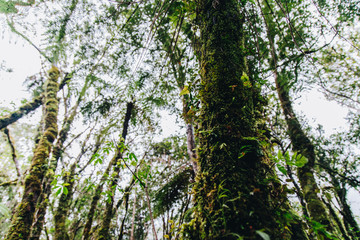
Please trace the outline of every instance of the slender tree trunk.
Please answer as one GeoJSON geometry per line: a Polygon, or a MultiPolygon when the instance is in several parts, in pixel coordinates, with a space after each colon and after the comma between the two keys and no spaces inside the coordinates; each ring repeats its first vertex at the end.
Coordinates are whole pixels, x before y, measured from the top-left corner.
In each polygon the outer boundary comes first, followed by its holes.
{"type": "Polygon", "coordinates": [[[335,189],[335,191],[338,197],[337,199],[341,209],[340,213],[342,214],[344,224],[349,234],[351,234],[354,238],[355,239],[360,239],[360,230],[349,205],[347,201],[347,190],[344,185],[342,187],[339,181],[335,176],[331,175],[331,182],[335,189]]]}
{"type": "MultiPolygon", "coordinates": [[[[105,211],[103,215],[102,220],[100,224],[100,228],[96,239],[103,240],[101,239],[110,240],[111,238],[109,232],[111,224],[111,221],[116,212],[116,208],[113,208],[114,202],[114,198],[116,191],[116,187],[118,183],[119,179],[119,174],[121,169],[120,166],[120,162],[123,157],[123,153],[121,149],[117,149],[114,159],[113,164],[114,170],[111,176],[112,178],[108,187],[108,190],[111,194],[106,202],[105,211]]],[[[127,105],[125,117],[123,125],[122,140],[124,144],[127,135],[129,124],[134,106],[134,102],[128,102],[127,105]]]]}
{"type": "Polygon", "coordinates": [[[44,100],[45,110],[45,130],[35,150],[28,176],[25,179],[25,188],[22,200],[17,208],[15,217],[13,219],[10,229],[6,238],[7,240],[14,239],[28,239],[33,220],[37,201],[42,191],[42,181],[46,172],[47,168],[49,153],[51,152],[52,144],[57,136],[57,126],[58,104],[57,96],[58,86],[57,82],[60,72],[54,65],[49,71],[49,77],[45,84],[45,96],[44,100]]]}
{"type": "Polygon", "coordinates": [[[69,190],[67,194],[62,193],[60,196],[59,200],[59,204],[56,210],[54,215],[55,225],[55,240],[68,240],[70,239],[68,233],[66,225],[66,220],[68,216],[70,206],[72,198],[74,191],[74,185],[75,183],[74,178],[75,174],[75,170],[77,163],[75,163],[71,165],[70,171],[65,173],[64,179],[64,183],[69,184],[65,187],[69,190]]]}
{"type": "MultiPolygon", "coordinates": [[[[274,40],[275,38],[275,30],[271,29],[274,25],[271,12],[267,3],[264,3],[264,11],[263,15],[267,29],[267,33],[270,45],[272,60],[272,67],[274,70],[274,76],[278,95],[283,112],[285,116],[289,134],[294,151],[299,153],[307,158],[308,162],[302,167],[298,169],[297,173],[302,191],[304,196],[311,219],[325,226],[326,230],[331,233],[333,230],[329,216],[323,203],[317,194],[320,191],[317,185],[314,174],[315,154],[313,145],[310,140],[306,135],[301,126],[292,107],[292,103],[289,94],[289,87],[287,79],[281,76],[278,71],[277,57],[274,40]]],[[[325,233],[325,229],[324,229],[318,233],[323,239],[329,239],[325,233]]]]}
{"type": "Polygon", "coordinates": [[[279,226],[282,216],[281,209],[287,204],[280,192],[282,187],[275,179],[273,170],[262,149],[260,142],[261,136],[257,128],[257,122],[262,121],[261,108],[265,101],[260,95],[260,89],[247,68],[243,26],[245,19],[241,14],[240,3],[234,0],[218,0],[212,1],[202,0],[198,2],[197,17],[200,22],[200,28],[202,45],[201,52],[201,83],[202,87],[200,91],[201,111],[199,128],[200,142],[198,154],[199,171],[194,189],[195,195],[195,219],[185,229],[186,237],[190,239],[237,239],[241,237],[254,239],[266,234],[273,239],[285,239],[289,234],[283,227],[279,226]]]}
{"type": "MultiPolygon", "coordinates": [[[[136,200],[137,202],[137,198],[136,187],[135,190],[134,195],[134,199],[132,213],[131,227],[130,240],[135,240],[134,236],[135,226],[135,220],[136,210],[137,204],[136,200]]],[[[120,238],[119,240],[121,240],[120,238]]]]}
{"type": "Polygon", "coordinates": [[[123,238],[124,233],[124,229],[125,221],[127,217],[129,205],[129,198],[131,191],[132,188],[135,182],[135,180],[136,179],[132,178],[129,185],[125,188],[124,194],[120,201],[116,204],[116,209],[118,209],[124,201],[125,209],[125,213],[122,220],[120,228],[119,238],[118,238],[119,240],[123,238]]]}
{"type": "Polygon", "coordinates": [[[88,216],[86,221],[82,236],[82,240],[88,240],[90,236],[93,220],[97,206],[99,200],[100,200],[103,187],[107,178],[108,178],[110,170],[113,165],[113,163],[115,160],[115,158],[113,158],[106,169],[96,189],[90,205],[90,209],[87,216],[88,216]]]}
{"type": "MultiPolygon", "coordinates": [[[[197,160],[196,145],[195,141],[193,125],[194,121],[194,114],[190,113],[191,107],[191,100],[188,94],[181,95],[182,101],[182,111],[183,111],[182,115],[187,126],[187,131],[186,129],[187,137],[187,151],[195,176],[198,171],[197,160]]],[[[177,85],[181,92],[183,91],[186,81],[186,69],[180,63],[182,59],[181,52],[183,51],[175,44],[172,48],[172,40],[175,39],[170,40],[170,36],[166,35],[161,39],[164,49],[167,53],[170,59],[171,67],[172,68],[174,77],[176,80],[177,85]]]]}
{"type": "Polygon", "coordinates": [[[336,222],[339,229],[342,235],[344,240],[350,240],[346,231],[344,228],[344,227],[337,214],[331,205],[331,202],[327,202],[323,197],[322,200],[329,210],[330,213],[335,222],[336,222]]]}
{"type": "Polygon", "coordinates": [[[150,203],[150,198],[149,196],[148,185],[146,181],[144,189],[146,197],[146,201],[149,212],[149,215],[152,228],[153,234],[153,236],[154,240],[158,240],[154,220],[152,212],[151,204],[150,203]]]}

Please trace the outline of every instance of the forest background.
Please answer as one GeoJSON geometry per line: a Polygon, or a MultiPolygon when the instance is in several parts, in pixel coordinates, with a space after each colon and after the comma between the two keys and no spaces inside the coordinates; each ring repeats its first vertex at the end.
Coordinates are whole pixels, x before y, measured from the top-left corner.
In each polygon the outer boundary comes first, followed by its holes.
{"type": "MultiPolygon", "coordinates": [[[[2,56],[9,43],[17,47],[9,52],[16,63],[4,58],[0,65],[3,97],[0,122],[2,131],[0,159],[3,166],[0,175],[0,237],[10,239],[255,239],[351,239],[358,239],[360,232],[358,226],[359,204],[358,199],[359,69],[358,65],[359,51],[358,4],[354,1],[336,1],[329,3],[318,1],[118,1],[68,1],[60,3],[49,1],[0,1],[2,37],[2,56]],[[221,108],[226,108],[228,101],[237,90],[251,92],[251,98],[245,96],[247,113],[240,113],[250,119],[255,119],[254,132],[232,135],[236,126],[233,118],[226,123],[207,122],[207,113],[215,110],[209,107],[214,96],[207,98],[207,65],[211,45],[207,45],[211,28],[206,33],[202,26],[222,24],[217,15],[231,11],[234,7],[242,25],[239,29],[241,39],[239,53],[245,59],[237,80],[227,84],[226,96],[219,95],[221,108]],[[238,182],[240,189],[228,183],[232,173],[211,180],[214,188],[201,187],[209,172],[221,176],[221,167],[207,167],[225,156],[225,160],[234,153],[239,161],[260,159],[261,165],[250,167],[257,172],[256,177],[238,182]],[[260,198],[267,211],[276,214],[275,224],[249,203],[253,196],[260,198]],[[306,116],[311,108],[323,118],[324,129],[306,116]],[[331,105],[315,106],[314,99],[325,98],[332,101],[331,105]],[[20,79],[22,87],[5,84],[5,80],[20,79]],[[171,134],[161,133],[161,129],[179,129],[171,134]],[[214,134],[215,127],[222,126],[227,130],[214,134]],[[226,216],[227,209],[241,217],[226,216]],[[294,227],[299,224],[304,233],[297,233],[294,227]],[[251,154],[260,150],[264,152],[261,157],[251,154]],[[212,199],[204,203],[202,195],[212,199]],[[245,213],[236,212],[243,205],[245,213]],[[313,99],[306,104],[306,95],[313,99]],[[27,73],[30,66],[38,68],[27,73]],[[323,111],[330,108],[325,118],[323,111]],[[237,140],[229,142],[222,137],[237,140]],[[232,146],[238,140],[241,146],[232,146]],[[232,227],[231,220],[239,223],[232,227]],[[169,119],[175,123],[168,127],[169,119]],[[300,124],[291,125],[293,119],[300,124]],[[206,154],[205,146],[212,150],[206,154]],[[311,199],[320,200],[314,205],[311,199]],[[173,115],[164,120],[163,115],[173,115]],[[15,94],[15,89],[24,89],[15,94]]],[[[248,169],[247,165],[238,169],[248,169]]]]}

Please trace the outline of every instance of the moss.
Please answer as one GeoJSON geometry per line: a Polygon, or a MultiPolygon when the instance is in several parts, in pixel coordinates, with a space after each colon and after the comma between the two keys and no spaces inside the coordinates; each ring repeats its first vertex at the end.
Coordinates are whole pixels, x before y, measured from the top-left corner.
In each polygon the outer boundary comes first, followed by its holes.
{"type": "Polygon", "coordinates": [[[215,1],[202,0],[198,7],[202,43],[201,54],[201,85],[200,96],[202,107],[201,111],[199,133],[200,143],[198,160],[200,171],[196,178],[196,183],[193,189],[195,197],[195,209],[194,214],[195,220],[184,228],[189,230],[183,233],[191,239],[238,239],[239,236],[254,239],[259,238],[255,230],[263,230],[270,235],[272,239],[281,239],[285,230],[279,226],[282,217],[276,212],[282,212],[282,203],[281,187],[275,184],[270,185],[268,179],[274,179],[274,173],[269,165],[269,161],[265,157],[259,142],[260,136],[257,129],[258,122],[262,122],[261,110],[265,100],[259,94],[258,84],[254,84],[255,80],[248,70],[245,58],[246,54],[243,37],[243,18],[240,14],[239,4],[236,0],[227,1],[223,0],[215,1]],[[281,202],[275,208],[273,202],[281,202]]]}
{"type": "Polygon", "coordinates": [[[33,155],[31,167],[28,175],[25,180],[25,190],[21,202],[17,208],[15,216],[13,219],[10,229],[6,238],[7,240],[14,239],[28,239],[33,221],[37,201],[42,191],[42,182],[46,171],[48,167],[48,159],[51,149],[51,145],[57,135],[57,99],[56,101],[57,86],[56,82],[60,72],[56,67],[52,67],[49,72],[48,82],[55,82],[55,84],[47,84],[47,87],[45,91],[45,103],[52,103],[45,105],[45,130],[38,143],[33,155]]]}

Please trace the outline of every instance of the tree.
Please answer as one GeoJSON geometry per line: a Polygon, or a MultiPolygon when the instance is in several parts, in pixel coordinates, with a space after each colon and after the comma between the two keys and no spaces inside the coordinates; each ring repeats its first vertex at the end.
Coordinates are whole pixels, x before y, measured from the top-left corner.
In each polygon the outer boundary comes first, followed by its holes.
{"type": "MultiPolygon", "coordinates": [[[[0,12],[6,16],[8,31],[36,49],[44,61],[44,70],[53,64],[52,75],[47,78],[42,71],[26,80],[33,98],[16,108],[0,114],[0,127],[3,131],[0,145],[7,148],[0,156],[12,171],[0,171],[0,236],[10,239],[232,239],[357,239],[358,225],[346,198],[348,189],[358,188],[357,173],[358,155],[353,147],[357,144],[359,124],[357,115],[349,115],[352,126],[351,134],[329,140],[312,137],[312,132],[306,130],[295,108],[294,94],[312,86],[317,78],[327,94],[347,106],[355,107],[357,84],[346,79],[357,74],[354,70],[340,76],[333,69],[340,64],[346,71],[353,68],[347,58],[347,44],[333,52],[332,27],[313,23],[333,14],[342,25],[336,34],[349,38],[344,27],[346,23],[357,23],[356,8],[352,3],[332,10],[333,3],[294,1],[181,0],[121,1],[79,1],[55,2],[46,1],[24,2],[0,1],[0,12]],[[165,137],[160,135],[160,119],[163,112],[171,112],[182,129],[175,135],[165,137]],[[34,112],[39,113],[42,105],[44,119],[21,125],[34,112]],[[48,79],[54,82],[55,75],[63,76],[58,88],[46,88],[48,79]],[[24,195],[20,207],[14,208],[16,191],[24,195]],[[19,130],[35,139],[32,143],[20,135],[19,130]],[[25,129],[28,125],[39,130],[37,135],[25,129]],[[12,223],[7,234],[10,215],[8,209],[13,210],[12,223]],[[21,183],[23,175],[27,175],[24,194],[21,183]],[[341,95],[329,93],[337,89],[345,92],[341,95]],[[33,155],[20,145],[35,149],[33,155]],[[299,196],[301,208],[293,196],[294,192],[299,196]],[[339,144],[345,139],[350,147],[339,144]],[[318,36],[324,36],[325,42],[318,41],[318,36]],[[28,168],[28,155],[33,165],[28,168]],[[325,67],[320,71],[312,66],[325,67]],[[25,212],[21,206],[30,206],[25,212]],[[328,73],[320,78],[321,71],[328,73]],[[30,17],[37,15],[36,22],[30,17]]],[[[357,54],[350,54],[355,62],[357,54]]]]}

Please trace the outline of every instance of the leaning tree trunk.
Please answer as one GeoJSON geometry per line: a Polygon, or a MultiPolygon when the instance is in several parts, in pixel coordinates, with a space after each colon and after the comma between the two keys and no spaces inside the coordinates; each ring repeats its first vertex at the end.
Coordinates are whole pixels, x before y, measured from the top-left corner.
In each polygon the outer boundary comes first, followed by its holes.
{"type": "Polygon", "coordinates": [[[45,129],[35,150],[29,173],[25,179],[25,187],[22,199],[16,210],[10,229],[6,238],[8,240],[12,239],[16,240],[21,239],[27,239],[30,234],[31,224],[32,226],[37,201],[42,190],[42,181],[47,169],[49,153],[51,152],[52,144],[57,136],[57,128],[58,102],[57,97],[58,85],[57,81],[60,73],[58,69],[53,66],[49,71],[49,77],[45,85],[45,93],[44,102],[45,108],[44,115],[45,129]]]}
{"type": "MultiPolygon", "coordinates": [[[[123,150],[116,149],[116,153],[112,161],[114,169],[113,173],[111,175],[111,180],[108,186],[108,192],[111,192],[111,194],[106,202],[105,210],[101,220],[99,231],[97,235],[97,239],[102,240],[106,240],[111,239],[109,229],[110,231],[111,221],[116,212],[117,209],[113,207],[114,203],[114,199],[117,183],[118,185],[120,169],[121,171],[120,162],[123,157],[123,150]]],[[[134,106],[134,102],[128,102],[124,121],[123,126],[122,137],[121,142],[125,145],[125,140],[127,135],[129,124],[134,106]]]]}
{"type": "Polygon", "coordinates": [[[82,90],[79,95],[75,105],[72,109],[70,115],[66,118],[64,120],[63,126],[59,133],[59,136],[54,147],[52,151],[52,157],[50,161],[48,169],[43,182],[43,190],[38,202],[34,222],[31,231],[31,235],[30,239],[35,240],[39,239],[44,225],[47,208],[49,202],[49,198],[51,193],[52,186],[51,184],[54,179],[59,159],[61,159],[63,154],[64,149],[64,144],[67,139],[73,123],[78,112],[78,108],[83,98],[88,87],[88,80],[86,80],[82,90]]]}
{"type": "Polygon", "coordinates": [[[349,234],[353,235],[353,239],[360,239],[360,229],[358,224],[347,201],[347,190],[345,186],[344,185],[346,184],[341,184],[339,180],[333,174],[329,174],[331,178],[331,182],[335,189],[335,193],[337,194],[338,198],[338,203],[340,207],[340,212],[342,215],[344,224],[349,234]]]}
{"type": "Polygon", "coordinates": [[[264,119],[260,111],[264,101],[260,95],[260,87],[251,76],[247,68],[243,25],[245,20],[239,8],[239,2],[234,0],[202,0],[198,2],[197,17],[200,22],[201,40],[201,88],[200,92],[201,106],[199,137],[200,141],[198,155],[199,170],[194,188],[195,198],[194,220],[189,224],[185,226],[184,235],[190,239],[238,239],[242,237],[249,239],[257,239],[266,234],[273,239],[283,239],[290,236],[280,224],[282,211],[286,201],[275,201],[275,192],[279,192],[280,184],[275,180],[273,170],[261,147],[260,141],[261,137],[256,125],[264,119]]]}
{"type": "Polygon", "coordinates": [[[267,33],[270,45],[270,49],[272,60],[271,64],[274,71],[274,75],[276,87],[281,106],[285,117],[288,129],[288,132],[294,151],[299,153],[307,158],[308,162],[302,167],[298,168],[297,173],[302,191],[304,196],[311,219],[325,226],[325,229],[321,229],[318,233],[322,239],[329,239],[325,231],[334,232],[330,222],[330,217],[326,210],[325,206],[317,194],[320,191],[317,185],[314,175],[315,154],[314,147],[310,140],[306,135],[301,126],[292,107],[292,103],[289,94],[289,87],[287,79],[281,75],[278,71],[277,56],[275,46],[275,31],[274,26],[275,24],[272,18],[272,14],[267,3],[264,3],[263,15],[267,29],[267,33]]]}

